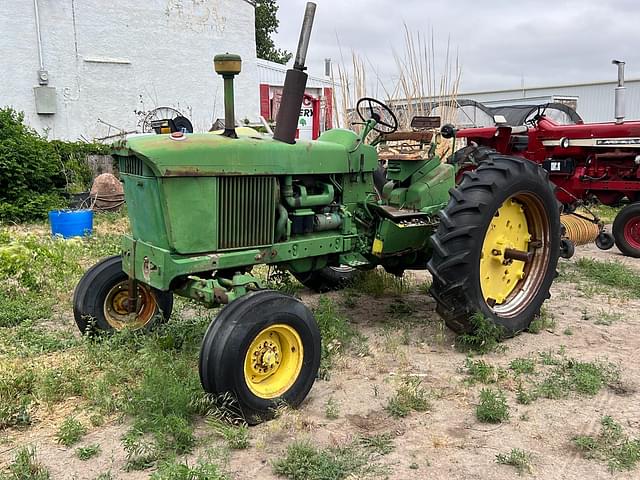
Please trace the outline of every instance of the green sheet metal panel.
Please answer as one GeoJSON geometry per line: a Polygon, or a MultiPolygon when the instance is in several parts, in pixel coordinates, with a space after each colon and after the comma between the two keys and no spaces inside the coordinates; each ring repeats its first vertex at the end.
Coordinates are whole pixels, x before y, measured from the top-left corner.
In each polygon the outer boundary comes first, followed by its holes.
{"type": "MultiPolygon", "coordinates": [[[[172,177],[159,179],[161,188],[166,230],[169,241],[170,249],[183,254],[197,253],[211,251],[215,251],[217,247],[218,223],[218,212],[216,208],[217,196],[217,179],[213,177],[172,177]]],[[[134,237],[144,239],[146,237],[137,237],[134,233],[134,237]]]]}

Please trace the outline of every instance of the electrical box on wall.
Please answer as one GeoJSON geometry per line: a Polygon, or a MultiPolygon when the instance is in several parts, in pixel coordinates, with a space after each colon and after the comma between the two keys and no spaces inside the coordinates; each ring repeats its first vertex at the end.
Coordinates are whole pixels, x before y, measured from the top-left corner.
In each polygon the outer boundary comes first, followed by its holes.
{"type": "Polygon", "coordinates": [[[36,110],[37,114],[46,115],[51,115],[56,113],[56,88],[48,86],[38,86],[34,88],[36,110]]]}

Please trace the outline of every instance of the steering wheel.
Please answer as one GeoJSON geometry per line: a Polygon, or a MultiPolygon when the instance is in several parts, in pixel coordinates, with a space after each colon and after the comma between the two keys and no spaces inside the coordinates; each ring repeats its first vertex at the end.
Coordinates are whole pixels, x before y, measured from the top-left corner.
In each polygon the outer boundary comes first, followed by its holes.
{"type": "Polygon", "coordinates": [[[388,106],[373,98],[365,97],[359,99],[356,106],[356,110],[360,118],[365,122],[371,119],[376,120],[376,125],[372,129],[381,134],[387,134],[395,132],[398,127],[398,122],[395,115],[388,106]]]}

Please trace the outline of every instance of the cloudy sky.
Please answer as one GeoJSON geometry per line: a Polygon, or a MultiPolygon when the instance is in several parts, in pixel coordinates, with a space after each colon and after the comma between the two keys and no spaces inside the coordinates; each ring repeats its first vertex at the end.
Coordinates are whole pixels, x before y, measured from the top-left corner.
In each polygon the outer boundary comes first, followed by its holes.
{"type": "MultiPolygon", "coordinates": [[[[414,0],[316,0],[317,9],[307,62],[312,74],[323,75],[323,58],[332,58],[335,64],[342,57],[350,60],[351,50],[361,55],[369,66],[368,77],[375,78],[371,65],[375,65],[379,76],[388,82],[397,77],[397,67],[392,53],[404,51],[404,22],[411,31],[435,36],[436,68],[442,72],[448,37],[451,43],[454,57],[456,49],[462,69],[461,92],[507,88],[520,88],[523,82],[527,87],[615,79],[616,71],[610,60],[615,58],[627,61],[627,78],[640,78],[640,0],[456,0],[452,1],[414,0]]],[[[275,40],[280,48],[295,51],[306,0],[279,0],[280,28],[275,40]]]]}

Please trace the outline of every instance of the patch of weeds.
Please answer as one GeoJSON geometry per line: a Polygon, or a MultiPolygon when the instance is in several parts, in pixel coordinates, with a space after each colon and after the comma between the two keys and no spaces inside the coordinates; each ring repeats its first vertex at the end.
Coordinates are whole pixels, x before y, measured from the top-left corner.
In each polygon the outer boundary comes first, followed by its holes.
{"type": "Polygon", "coordinates": [[[556,399],[566,397],[571,391],[581,394],[593,396],[599,392],[602,388],[619,380],[619,371],[613,364],[600,362],[581,362],[571,358],[565,359],[551,370],[547,377],[540,382],[535,388],[537,395],[547,398],[556,399]]]}
{"type": "Polygon", "coordinates": [[[504,336],[504,331],[502,327],[495,324],[481,314],[477,313],[471,317],[471,321],[473,328],[473,333],[467,333],[459,335],[456,339],[456,347],[462,351],[468,351],[483,354],[491,352],[504,350],[504,346],[500,344],[504,336]]]}
{"type": "Polygon", "coordinates": [[[66,350],[77,345],[80,343],[66,332],[58,331],[48,331],[40,327],[36,326],[34,320],[29,319],[24,321],[16,327],[0,330],[0,349],[9,354],[21,357],[29,357],[53,352],[66,350]]]}
{"type": "Polygon", "coordinates": [[[509,408],[507,404],[505,395],[502,391],[489,389],[481,389],[480,396],[480,401],[476,408],[476,416],[479,421],[487,423],[500,423],[509,419],[509,408]]]}
{"type": "Polygon", "coordinates": [[[423,388],[419,379],[410,377],[405,377],[395,393],[389,400],[385,408],[390,415],[397,418],[406,416],[412,411],[416,411],[420,412],[427,411],[430,407],[427,391],[423,388]]]}
{"type": "Polygon", "coordinates": [[[79,421],[73,417],[67,417],[61,425],[56,435],[57,442],[68,447],[76,443],[86,434],[87,430],[85,426],[79,421]]]}
{"type": "Polygon", "coordinates": [[[50,475],[47,469],[37,459],[35,447],[24,447],[19,450],[14,458],[14,461],[8,466],[8,473],[1,476],[3,480],[50,480],[50,475]]]}
{"type": "MultiPolygon", "coordinates": [[[[589,206],[589,210],[590,210],[606,224],[614,223],[613,222],[616,216],[620,209],[620,207],[614,207],[601,204],[589,206]]],[[[586,210],[580,209],[580,211],[584,211],[585,214],[590,215],[586,210]]]]}
{"type": "Polygon", "coordinates": [[[220,467],[212,463],[200,462],[193,466],[175,461],[169,461],[161,464],[156,472],[149,477],[153,480],[226,480],[229,478],[221,471],[220,467]]]}
{"type": "Polygon", "coordinates": [[[56,366],[49,368],[40,374],[41,376],[35,387],[35,392],[38,398],[49,405],[59,402],[70,396],[82,396],[85,390],[88,380],[85,373],[78,366],[67,362],[67,364],[56,366]]]}
{"type": "Polygon", "coordinates": [[[640,298],[640,275],[636,271],[619,261],[601,261],[589,258],[580,258],[575,263],[577,269],[586,277],[597,284],[597,285],[611,287],[612,293],[622,294],[626,294],[636,298],[640,298]]]}
{"type": "Polygon", "coordinates": [[[496,463],[513,466],[519,474],[528,473],[532,473],[532,464],[531,466],[532,459],[531,454],[521,449],[514,448],[509,453],[496,455],[496,463]]]}
{"type": "Polygon", "coordinates": [[[108,471],[100,474],[93,480],[115,480],[110,470],[108,471]]]}
{"type": "Polygon", "coordinates": [[[619,321],[622,317],[621,313],[613,312],[605,312],[604,310],[600,310],[596,315],[596,319],[593,324],[600,325],[609,326],[613,324],[614,322],[619,321]]]}
{"type": "Polygon", "coordinates": [[[543,306],[540,311],[539,315],[537,315],[531,323],[528,329],[529,333],[537,334],[544,330],[549,330],[553,331],[556,326],[556,321],[553,315],[543,306]]]}
{"type": "Polygon", "coordinates": [[[609,469],[613,472],[633,469],[640,460],[640,438],[632,439],[624,433],[622,427],[609,416],[605,416],[601,418],[601,429],[598,437],[582,435],[573,438],[574,443],[583,456],[588,459],[595,459],[600,461],[607,462],[609,469]]]}
{"type": "Polygon", "coordinates": [[[360,437],[359,444],[366,449],[376,454],[381,455],[385,455],[391,453],[394,449],[393,441],[391,435],[388,433],[376,434],[378,435],[366,436],[360,437]]]}
{"type": "Polygon", "coordinates": [[[417,309],[415,305],[411,302],[405,299],[394,299],[394,301],[390,303],[387,309],[387,314],[395,318],[405,318],[409,317],[415,313],[417,309]]]}
{"type": "Polygon", "coordinates": [[[495,367],[482,360],[473,360],[470,358],[465,358],[464,371],[469,377],[468,379],[469,383],[482,383],[486,384],[495,383],[507,377],[506,370],[495,367]]]}
{"type": "Polygon", "coordinates": [[[76,454],[79,459],[85,461],[90,459],[96,456],[100,453],[101,449],[100,444],[93,444],[84,447],[80,447],[76,449],[76,454]]]}
{"type": "Polygon", "coordinates": [[[518,383],[516,390],[516,401],[520,404],[527,405],[533,402],[537,397],[536,392],[532,390],[528,391],[526,390],[522,383],[518,383]]]}
{"type": "Polygon", "coordinates": [[[33,400],[33,394],[36,384],[37,374],[31,367],[23,367],[13,368],[9,365],[0,366],[0,430],[13,426],[19,427],[29,425],[31,422],[30,407],[33,400]]]}
{"type": "Polygon", "coordinates": [[[121,441],[126,454],[127,460],[125,467],[125,471],[138,470],[143,470],[152,466],[157,460],[161,458],[163,453],[158,446],[153,440],[145,436],[141,431],[130,430],[122,437],[121,441]]]}
{"type": "Polygon", "coordinates": [[[313,312],[319,327],[322,338],[321,365],[320,364],[319,378],[328,379],[335,355],[349,346],[356,333],[345,317],[337,311],[335,304],[328,296],[321,297],[318,305],[313,312]]]}
{"type": "Polygon", "coordinates": [[[368,476],[384,474],[385,470],[375,463],[376,456],[380,455],[376,445],[371,446],[363,445],[357,441],[344,446],[317,448],[307,441],[289,444],[285,457],[277,460],[272,463],[274,473],[281,475],[292,480],[340,480],[348,478],[362,478],[368,476]]]}
{"type": "Polygon", "coordinates": [[[325,418],[333,420],[339,418],[339,406],[333,397],[329,397],[325,405],[325,418]]]}
{"type": "Polygon", "coordinates": [[[418,284],[417,288],[418,292],[426,295],[429,294],[432,283],[429,281],[425,281],[419,284],[418,284]]]}
{"type": "Polygon", "coordinates": [[[533,374],[535,371],[535,361],[532,359],[519,357],[514,359],[510,362],[509,367],[516,375],[527,374],[533,374]]]}
{"type": "Polygon", "coordinates": [[[380,297],[386,294],[400,295],[408,292],[411,288],[411,282],[408,276],[398,277],[388,273],[381,268],[376,268],[368,271],[358,272],[354,280],[352,287],[355,291],[375,297],[380,297]]]}
{"type": "Polygon", "coordinates": [[[277,269],[270,271],[267,276],[267,283],[268,288],[292,295],[304,288],[304,286],[296,280],[290,272],[277,269]]]}
{"type": "Polygon", "coordinates": [[[224,438],[229,448],[237,450],[249,448],[249,430],[247,426],[243,424],[237,425],[232,425],[218,419],[209,418],[207,422],[220,437],[224,438]]]}
{"type": "Polygon", "coordinates": [[[368,342],[368,337],[358,332],[356,332],[351,342],[351,350],[356,356],[361,357],[367,357],[371,354],[368,342]]]}
{"type": "Polygon", "coordinates": [[[564,331],[563,330],[563,334],[569,336],[573,335],[573,329],[572,331],[571,327],[566,327],[564,331]]]}

